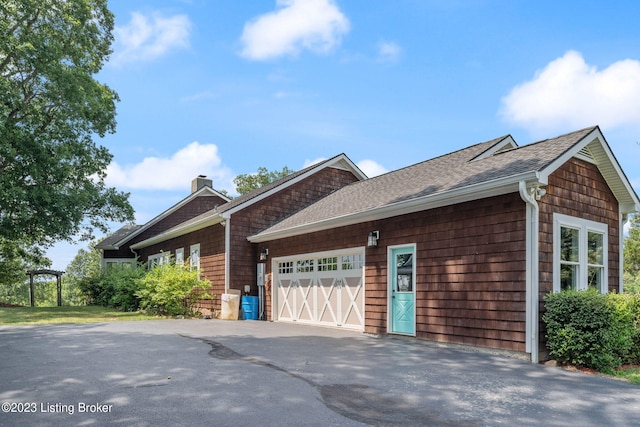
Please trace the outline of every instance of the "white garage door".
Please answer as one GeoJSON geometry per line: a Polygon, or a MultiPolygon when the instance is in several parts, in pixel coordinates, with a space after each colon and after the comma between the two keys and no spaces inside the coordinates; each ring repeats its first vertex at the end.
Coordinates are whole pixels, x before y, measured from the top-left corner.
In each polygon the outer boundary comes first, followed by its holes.
{"type": "Polygon", "coordinates": [[[364,330],[364,250],[350,250],[300,255],[292,257],[274,259],[274,281],[275,287],[273,307],[277,308],[275,320],[341,327],[360,330],[364,330]]]}

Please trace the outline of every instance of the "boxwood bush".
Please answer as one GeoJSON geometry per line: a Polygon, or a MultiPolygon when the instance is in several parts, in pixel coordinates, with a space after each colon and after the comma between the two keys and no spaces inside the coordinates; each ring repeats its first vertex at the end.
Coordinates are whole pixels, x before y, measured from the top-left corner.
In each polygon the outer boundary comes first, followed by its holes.
{"type": "Polygon", "coordinates": [[[561,362],[588,367],[603,372],[610,373],[617,367],[624,363],[637,363],[640,355],[638,347],[640,343],[640,297],[636,295],[601,294],[594,290],[585,291],[569,291],[548,294],[545,298],[546,311],[543,317],[547,330],[547,346],[551,356],[561,362]]]}

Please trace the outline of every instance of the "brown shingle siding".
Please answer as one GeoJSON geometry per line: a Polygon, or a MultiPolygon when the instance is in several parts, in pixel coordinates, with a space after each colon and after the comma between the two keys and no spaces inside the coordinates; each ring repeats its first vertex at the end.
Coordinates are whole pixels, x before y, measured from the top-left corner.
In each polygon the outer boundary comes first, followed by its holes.
{"type": "Polygon", "coordinates": [[[175,226],[206,212],[226,202],[218,196],[203,196],[195,198],[166,217],[157,222],[129,241],[126,245],[132,245],[157,235],[175,226]]]}
{"type": "Polygon", "coordinates": [[[247,241],[247,236],[255,234],[316,201],[344,185],[358,180],[350,171],[333,168],[325,168],[313,175],[271,196],[257,202],[248,207],[233,214],[230,221],[231,231],[231,257],[233,264],[230,273],[230,287],[242,290],[245,285],[250,285],[253,294],[257,294],[256,279],[257,246],[247,241]]]}
{"type": "Polygon", "coordinates": [[[370,222],[269,242],[270,256],[283,256],[365,246],[368,231],[380,229],[381,236],[378,247],[365,249],[365,333],[387,333],[387,246],[416,243],[416,292],[417,336],[441,341],[464,343],[472,342],[480,346],[525,350],[525,219],[524,204],[517,193],[502,196],[400,216],[381,221],[370,222]]]}
{"type": "Polygon", "coordinates": [[[540,286],[541,302],[544,294],[553,291],[553,214],[558,213],[601,223],[608,224],[609,279],[608,286],[610,291],[618,291],[619,285],[619,223],[618,202],[604,179],[595,165],[579,159],[573,158],[550,176],[546,194],[539,203],[540,209],[540,231],[539,235],[540,257],[540,286]]]}

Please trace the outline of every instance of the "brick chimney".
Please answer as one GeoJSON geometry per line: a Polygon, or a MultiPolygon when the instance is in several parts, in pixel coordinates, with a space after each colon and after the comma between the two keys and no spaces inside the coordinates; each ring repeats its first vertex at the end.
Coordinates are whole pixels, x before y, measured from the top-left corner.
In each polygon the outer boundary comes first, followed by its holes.
{"type": "Polygon", "coordinates": [[[205,175],[199,175],[199,176],[192,180],[191,191],[192,194],[198,191],[204,187],[207,186],[211,188],[212,188],[212,180],[207,178],[205,175]]]}

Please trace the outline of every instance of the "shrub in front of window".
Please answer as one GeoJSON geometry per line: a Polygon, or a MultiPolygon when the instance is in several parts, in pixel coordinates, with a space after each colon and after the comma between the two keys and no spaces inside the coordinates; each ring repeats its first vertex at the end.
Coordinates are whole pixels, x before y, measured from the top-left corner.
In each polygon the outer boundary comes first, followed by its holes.
{"type": "MultiPolygon", "coordinates": [[[[625,330],[625,321],[629,320],[623,315],[617,314],[615,304],[604,294],[600,294],[595,290],[591,289],[584,291],[568,291],[548,294],[545,298],[546,311],[542,318],[547,328],[547,346],[551,356],[564,363],[583,366],[603,372],[611,372],[622,363],[621,354],[628,353],[632,345],[631,333],[621,332],[625,330]]],[[[628,327],[632,326],[627,322],[628,327]]]]}
{"type": "Polygon", "coordinates": [[[200,279],[198,270],[191,268],[188,262],[183,265],[172,263],[152,267],[141,280],[141,287],[136,294],[140,299],[140,307],[151,313],[163,315],[192,315],[198,299],[211,298],[207,291],[210,286],[210,281],[200,279]]]}

